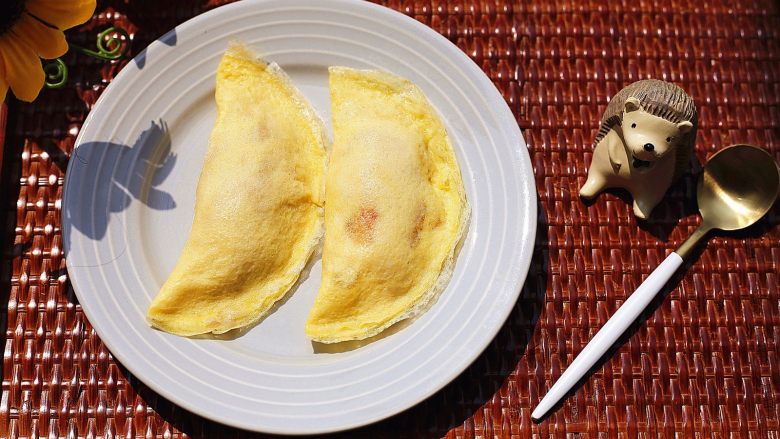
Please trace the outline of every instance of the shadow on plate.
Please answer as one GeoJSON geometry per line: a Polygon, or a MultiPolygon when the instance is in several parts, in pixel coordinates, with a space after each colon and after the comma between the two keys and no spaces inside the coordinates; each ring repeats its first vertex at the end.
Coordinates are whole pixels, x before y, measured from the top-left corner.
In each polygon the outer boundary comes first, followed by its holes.
{"type": "Polygon", "coordinates": [[[111,214],[125,210],[135,199],[156,210],[168,210],[176,207],[176,202],[170,194],[157,188],[170,174],[176,162],[176,156],[170,152],[171,145],[170,136],[166,123],[162,121],[152,121],[149,127],[141,133],[131,146],[116,142],[87,142],[82,144],[72,153],[69,177],[78,174],[78,180],[69,182],[77,186],[71,187],[66,201],[63,205],[63,238],[68,249],[73,227],[92,240],[101,240],[106,234],[111,214]]]}
{"type": "MultiPolygon", "coordinates": [[[[155,41],[158,41],[168,46],[175,46],[177,43],[177,33],[176,29],[173,29],[155,41]]],[[[144,68],[146,64],[147,60],[147,47],[146,47],[139,52],[133,59],[134,64],[135,63],[139,70],[144,68]]]]}

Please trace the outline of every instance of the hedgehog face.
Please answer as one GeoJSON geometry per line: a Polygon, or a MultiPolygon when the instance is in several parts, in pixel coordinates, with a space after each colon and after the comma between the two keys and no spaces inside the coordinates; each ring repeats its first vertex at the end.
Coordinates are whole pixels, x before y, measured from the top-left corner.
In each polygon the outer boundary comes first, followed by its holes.
{"type": "Polygon", "coordinates": [[[644,166],[651,167],[653,163],[675,149],[681,142],[685,141],[685,136],[692,128],[692,123],[688,121],[677,123],[672,122],[646,112],[641,106],[639,100],[634,97],[629,97],[625,103],[622,124],[623,137],[634,162],[634,167],[640,168],[644,166]]]}

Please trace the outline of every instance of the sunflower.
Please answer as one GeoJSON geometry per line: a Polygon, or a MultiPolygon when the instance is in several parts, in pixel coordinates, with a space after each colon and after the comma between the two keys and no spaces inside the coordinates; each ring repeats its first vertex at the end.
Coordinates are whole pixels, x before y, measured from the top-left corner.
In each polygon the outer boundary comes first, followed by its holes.
{"type": "Polygon", "coordinates": [[[55,59],[65,54],[69,50],[63,31],[87,21],[92,15],[96,6],[96,0],[0,0],[0,103],[4,99],[9,86],[17,98],[23,101],[30,102],[34,100],[43,86],[45,77],[40,59],[55,59]]]}

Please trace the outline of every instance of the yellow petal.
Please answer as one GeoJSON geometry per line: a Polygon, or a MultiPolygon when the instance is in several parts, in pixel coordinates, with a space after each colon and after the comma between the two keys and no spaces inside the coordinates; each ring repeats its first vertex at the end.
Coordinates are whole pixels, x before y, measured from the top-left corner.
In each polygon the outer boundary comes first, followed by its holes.
{"type": "Polygon", "coordinates": [[[96,5],[96,0],[28,0],[25,6],[27,11],[33,15],[50,24],[55,26],[61,30],[65,30],[85,22],[91,18],[94,12],[96,5]]]}
{"type": "Polygon", "coordinates": [[[23,14],[18,22],[13,26],[12,32],[19,37],[42,58],[49,59],[53,59],[64,55],[68,49],[68,45],[65,39],[63,32],[57,29],[46,26],[28,14],[23,14]]]}
{"type": "Polygon", "coordinates": [[[43,86],[45,77],[40,59],[31,48],[19,40],[19,37],[9,32],[4,35],[0,40],[0,53],[4,60],[4,64],[6,71],[5,79],[16,97],[22,101],[31,102],[35,99],[43,86]]]}

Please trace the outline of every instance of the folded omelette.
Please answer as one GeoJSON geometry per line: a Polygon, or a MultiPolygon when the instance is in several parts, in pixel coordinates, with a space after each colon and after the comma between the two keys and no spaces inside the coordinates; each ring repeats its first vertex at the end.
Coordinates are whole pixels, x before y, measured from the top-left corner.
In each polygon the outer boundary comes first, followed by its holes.
{"type": "Polygon", "coordinates": [[[191,231],[177,264],[148,310],[148,321],[155,327],[171,333],[186,336],[207,333],[220,333],[252,324],[262,318],[295,283],[322,236],[323,178],[326,156],[326,138],[323,124],[310,105],[276,64],[266,64],[240,43],[232,43],[218,66],[216,86],[217,119],[209,140],[208,150],[196,191],[195,214],[191,231]]]}
{"type": "Polygon", "coordinates": [[[376,335],[394,323],[417,314],[444,288],[451,275],[456,249],[468,220],[468,208],[460,172],[452,147],[443,124],[421,90],[409,81],[384,72],[332,67],[330,73],[334,142],[326,177],[325,239],[324,243],[322,284],[306,324],[306,333],[313,340],[326,343],[363,339],[376,335]]]}

